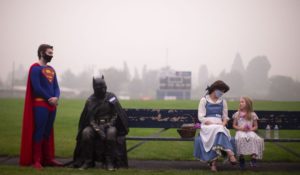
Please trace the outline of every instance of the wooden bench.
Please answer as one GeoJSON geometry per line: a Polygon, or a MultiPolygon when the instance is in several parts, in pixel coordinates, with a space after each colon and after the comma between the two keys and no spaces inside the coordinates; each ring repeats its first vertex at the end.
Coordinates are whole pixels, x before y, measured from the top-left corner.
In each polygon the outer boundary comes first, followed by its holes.
{"type": "MultiPolygon", "coordinates": [[[[187,123],[199,122],[197,117],[198,111],[196,110],[188,110],[166,109],[125,109],[128,116],[129,126],[131,128],[163,128],[160,131],[149,136],[143,136],[145,137],[137,136],[130,136],[126,137],[127,140],[154,141],[193,141],[195,138],[181,138],[178,134],[178,137],[160,137],[159,135],[163,132],[171,128],[180,128],[182,124],[187,123]]],[[[288,111],[256,111],[256,114],[260,117],[259,124],[259,128],[265,128],[269,124],[272,128],[277,124],[280,130],[295,130],[300,129],[300,112],[288,111]]],[[[300,142],[300,138],[292,139],[293,138],[276,139],[267,138],[264,142],[300,142]]],[[[228,128],[232,130],[232,119],[228,123],[228,128]]],[[[229,109],[229,117],[231,117],[235,111],[229,109]]]]}

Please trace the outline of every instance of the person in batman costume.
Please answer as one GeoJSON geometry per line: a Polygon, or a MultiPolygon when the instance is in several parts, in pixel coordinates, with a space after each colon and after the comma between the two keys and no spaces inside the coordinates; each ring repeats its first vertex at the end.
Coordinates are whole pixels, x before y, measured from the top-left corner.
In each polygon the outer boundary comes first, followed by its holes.
{"type": "Polygon", "coordinates": [[[126,143],[125,136],[129,133],[127,117],[125,112],[122,108],[116,96],[112,93],[107,91],[107,87],[103,76],[100,78],[93,78],[93,86],[94,92],[87,100],[79,121],[78,132],[76,139],[77,140],[72,163],[72,167],[76,168],[85,169],[95,166],[95,162],[102,162],[103,167],[106,167],[107,170],[115,170],[115,168],[127,168],[128,166],[126,143]]]}

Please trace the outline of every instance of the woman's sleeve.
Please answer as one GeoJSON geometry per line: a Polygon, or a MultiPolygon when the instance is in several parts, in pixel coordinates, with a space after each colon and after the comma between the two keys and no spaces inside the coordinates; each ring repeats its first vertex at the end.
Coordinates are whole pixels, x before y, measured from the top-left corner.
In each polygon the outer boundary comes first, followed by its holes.
{"type": "Polygon", "coordinates": [[[204,122],[203,121],[206,115],[206,107],[205,109],[206,103],[206,99],[204,98],[202,98],[199,103],[198,110],[198,119],[200,122],[204,122]]]}
{"type": "Polygon", "coordinates": [[[227,103],[225,99],[223,99],[223,112],[222,119],[225,119],[230,120],[230,118],[228,116],[228,108],[227,103]]]}

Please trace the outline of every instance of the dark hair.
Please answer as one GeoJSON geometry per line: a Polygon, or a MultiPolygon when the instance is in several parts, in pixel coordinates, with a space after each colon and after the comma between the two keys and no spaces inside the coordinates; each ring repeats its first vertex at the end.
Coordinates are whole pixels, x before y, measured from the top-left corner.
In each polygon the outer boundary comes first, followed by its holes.
{"type": "Polygon", "coordinates": [[[44,53],[45,53],[46,50],[50,48],[50,49],[54,49],[52,48],[54,47],[48,44],[41,44],[38,49],[37,54],[38,52],[38,58],[40,59],[42,57],[41,52],[44,53]]]}
{"type": "Polygon", "coordinates": [[[220,90],[224,92],[225,94],[228,90],[229,92],[230,87],[225,83],[221,80],[216,80],[218,81],[215,81],[212,85],[207,87],[206,89],[208,92],[208,94],[210,94],[216,90],[220,90]]]}

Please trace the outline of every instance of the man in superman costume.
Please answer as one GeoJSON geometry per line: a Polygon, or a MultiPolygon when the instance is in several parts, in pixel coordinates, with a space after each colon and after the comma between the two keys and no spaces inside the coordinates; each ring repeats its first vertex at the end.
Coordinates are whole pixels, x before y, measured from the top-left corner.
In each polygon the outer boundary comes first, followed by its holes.
{"type": "Polygon", "coordinates": [[[24,109],[23,117],[22,138],[21,143],[20,160],[19,164],[22,166],[28,166],[33,165],[33,168],[40,169],[44,166],[62,166],[62,164],[54,160],[54,141],[53,128],[60,92],[55,71],[51,66],[47,65],[51,60],[53,56],[53,46],[46,44],[41,44],[38,49],[39,62],[33,64],[30,68],[28,77],[24,109]]]}

